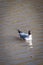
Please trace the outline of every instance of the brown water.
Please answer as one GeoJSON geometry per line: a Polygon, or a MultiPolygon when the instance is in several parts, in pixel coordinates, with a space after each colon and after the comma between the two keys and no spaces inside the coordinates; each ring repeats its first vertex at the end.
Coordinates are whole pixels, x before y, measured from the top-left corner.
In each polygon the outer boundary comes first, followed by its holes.
{"type": "Polygon", "coordinates": [[[0,7],[1,11],[0,9],[1,13],[0,11],[1,14],[1,18],[0,20],[1,26],[1,33],[0,38],[1,36],[0,43],[1,41],[0,48],[0,65],[43,65],[43,16],[42,13],[43,15],[42,10],[42,4],[43,4],[42,0],[41,1],[39,0],[34,1],[36,0],[29,1],[27,0],[24,1],[24,0],[21,1],[21,0],[16,1],[18,0],[12,1],[14,0],[10,1],[12,0],[8,0],[6,1],[0,1],[1,9],[0,7]],[[29,43],[28,43],[25,41],[20,39],[18,34],[17,29],[23,30],[21,31],[28,33],[26,32],[30,29],[32,33],[33,41],[32,40],[33,48],[30,48],[29,43]]]}

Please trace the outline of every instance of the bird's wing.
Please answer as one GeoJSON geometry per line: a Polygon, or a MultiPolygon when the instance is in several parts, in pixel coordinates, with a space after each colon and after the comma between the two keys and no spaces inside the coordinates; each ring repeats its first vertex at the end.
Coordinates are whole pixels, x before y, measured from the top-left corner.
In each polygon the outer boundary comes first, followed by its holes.
{"type": "Polygon", "coordinates": [[[28,36],[28,34],[24,33],[20,33],[20,35],[24,35],[28,36]]]}

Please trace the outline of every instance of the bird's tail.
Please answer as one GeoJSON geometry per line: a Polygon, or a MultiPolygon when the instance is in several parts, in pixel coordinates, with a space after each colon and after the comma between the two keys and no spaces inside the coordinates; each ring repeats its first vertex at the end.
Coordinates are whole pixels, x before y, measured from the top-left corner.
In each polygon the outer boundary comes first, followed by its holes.
{"type": "Polygon", "coordinates": [[[22,33],[21,32],[18,28],[18,33],[22,33]]]}

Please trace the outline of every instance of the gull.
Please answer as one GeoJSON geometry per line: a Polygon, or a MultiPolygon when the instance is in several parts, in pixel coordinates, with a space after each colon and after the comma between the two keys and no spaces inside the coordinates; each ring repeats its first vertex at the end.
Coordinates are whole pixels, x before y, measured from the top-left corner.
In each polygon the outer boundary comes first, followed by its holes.
{"type": "Polygon", "coordinates": [[[18,31],[20,38],[24,40],[29,43],[30,46],[32,46],[32,35],[30,30],[29,29],[28,33],[25,33],[18,29],[18,31]]]}

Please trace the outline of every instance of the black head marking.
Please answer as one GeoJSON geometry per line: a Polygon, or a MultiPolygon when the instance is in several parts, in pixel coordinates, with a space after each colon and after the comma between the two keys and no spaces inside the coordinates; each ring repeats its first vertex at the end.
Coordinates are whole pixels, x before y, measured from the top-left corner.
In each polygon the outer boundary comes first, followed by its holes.
{"type": "Polygon", "coordinates": [[[28,32],[29,36],[31,33],[30,29],[28,32]]]}

